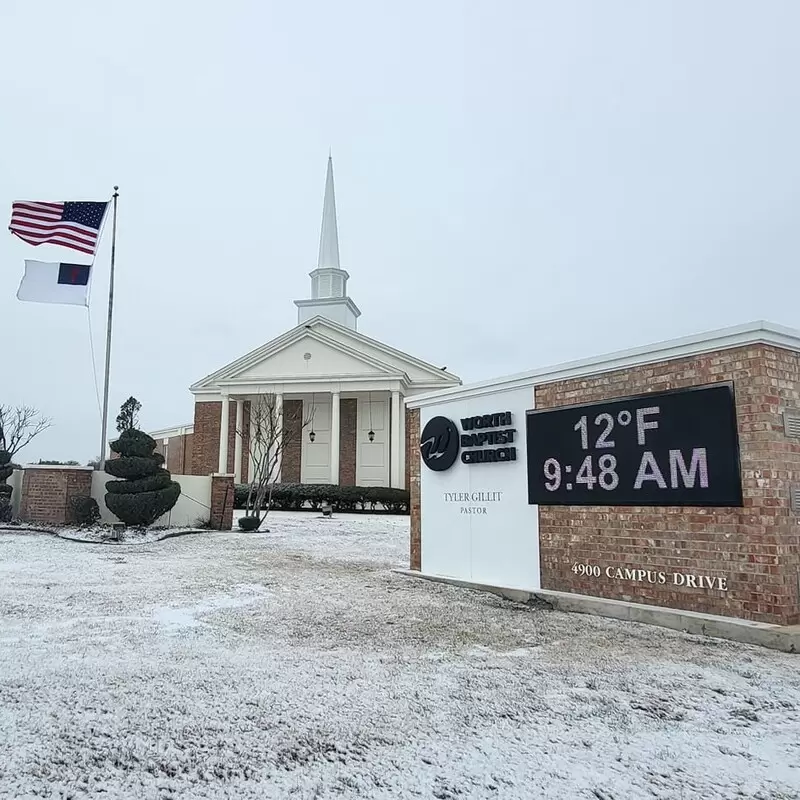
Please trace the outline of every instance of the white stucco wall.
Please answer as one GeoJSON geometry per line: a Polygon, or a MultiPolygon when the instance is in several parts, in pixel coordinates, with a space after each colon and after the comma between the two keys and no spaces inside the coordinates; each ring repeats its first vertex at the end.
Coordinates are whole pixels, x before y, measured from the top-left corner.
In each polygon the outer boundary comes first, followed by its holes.
{"type": "MultiPolygon", "coordinates": [[[[211,476],[202,476],[172,475],[172,479],[181,484],[181,494],[174,508],[155,522],[154,526],[185,527],[208,523],[210,516],[211,490],[211,476]]],[[[101,518],[104,523],[117,523],[120,521],[108,509],[105,504],[105,485],[107,481],[116,479],[104,472],[95,471],[92,476],[91,496],[97,501],[100,508],[101,518]]]]}
{"type": "Polygon", "coordinates": [[[420,408],[420,432],[434,416],[445,416],[455,422],[461,433],[461,418],[510,411],[515,432],[516,461],[466,465],[459,460],[448,470],[438,473],[421,464],[420,484],[421,498],[421,563],[422,573],[515,589],[532,590],[540,588],[538,506],[528,506],[525,431],[526,411],[534,407],[533,386],[428,404],[420,408]],[[469,513],[469,509],[485,509],[485,513],[469,513]]]}
{"type": "Polygon", "coordinates": [[[18,518],[21,499],[21,495],[22,483],[24,471],[20,469],[15,469],[10,478],[7,479],[6,483],[14,488],[11,499],[12,507],[12,511],[14,518],[18,518]]]}

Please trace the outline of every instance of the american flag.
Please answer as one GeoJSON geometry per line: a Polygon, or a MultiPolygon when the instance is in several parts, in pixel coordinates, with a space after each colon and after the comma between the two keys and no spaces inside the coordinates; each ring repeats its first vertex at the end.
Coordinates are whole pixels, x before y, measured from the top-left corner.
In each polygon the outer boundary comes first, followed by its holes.
{"type": "Polygon", "coordinates": [[[27,243],[36,246],[46,243],[70,248],[87,254],[94,255],[101,226],[108,202],[76,202],[70,201],[60,202],[18,201],[12,203],[12,212],[9,230],[27,243]]]}

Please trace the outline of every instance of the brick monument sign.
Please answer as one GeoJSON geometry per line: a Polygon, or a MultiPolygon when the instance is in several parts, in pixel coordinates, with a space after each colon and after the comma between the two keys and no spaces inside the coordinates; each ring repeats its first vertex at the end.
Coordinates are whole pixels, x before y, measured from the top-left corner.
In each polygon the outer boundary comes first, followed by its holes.
{"type": "Polygon", "coordinates": [[[411,567],[425,574],[519,590],[552,590],[787,626],[800,622],[800,333],[762,322],[409,400],[408,443],[411,494],[411,567]],[[495,412],[511,413],[503,440],[514,437],[515,460],[505,464],[464,462],[464,447],[494,448],[490,426],[477,441],[464,430],[468,414],[495,412]],[[459,421],[462,458],[446,473],[425,466],[426,448],[441,447],[419,431],[437,414],[459,421]],[[519,488],[524,477],[528,497],[519,488]]]}

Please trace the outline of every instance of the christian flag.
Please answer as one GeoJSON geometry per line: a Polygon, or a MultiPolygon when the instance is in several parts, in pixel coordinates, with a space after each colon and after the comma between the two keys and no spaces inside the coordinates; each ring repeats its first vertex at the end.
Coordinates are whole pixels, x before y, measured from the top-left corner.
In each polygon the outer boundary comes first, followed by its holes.
{"type": "Polygon", "coordinates": [[[25,260],[25,272],[16,295],[19,300],[31,302],[78,305],[88,306],[88,294],[91,265],[25,260]]]}

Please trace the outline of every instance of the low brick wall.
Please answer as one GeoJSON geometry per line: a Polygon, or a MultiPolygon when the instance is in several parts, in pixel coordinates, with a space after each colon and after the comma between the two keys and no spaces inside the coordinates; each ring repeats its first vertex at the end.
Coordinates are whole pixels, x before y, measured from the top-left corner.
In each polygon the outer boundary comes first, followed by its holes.
{"type": "Polygon", "coordinates": [[[24,466],[19,511],[20,519],[29,522],[55,526],[75,523],[74,513],[71,507],[71,498],[77,496],[91,496],[92,478],[93,469],[89,467],[66,467],[49,465],[51,466],[24,466]]]}

